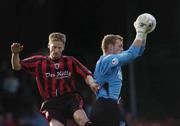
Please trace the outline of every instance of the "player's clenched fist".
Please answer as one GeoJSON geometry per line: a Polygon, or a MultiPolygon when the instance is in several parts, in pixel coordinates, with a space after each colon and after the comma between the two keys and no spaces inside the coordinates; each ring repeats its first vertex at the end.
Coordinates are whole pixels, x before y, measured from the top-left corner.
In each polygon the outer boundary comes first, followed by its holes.
{"type": "Polygon", "coordinates": [[[12,53],[18,53],[22,51],[23,49],[23,45],[22,45],[19,43],[14,43],[11,45],[11,49],[12,53]]]}

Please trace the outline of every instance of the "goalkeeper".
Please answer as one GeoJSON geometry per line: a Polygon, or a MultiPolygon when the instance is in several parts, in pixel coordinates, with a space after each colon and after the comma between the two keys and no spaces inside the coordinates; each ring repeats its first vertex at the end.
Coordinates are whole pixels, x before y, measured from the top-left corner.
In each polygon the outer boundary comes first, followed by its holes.
{"type": "Polygon", "coordinates": [[[127,63],[137,58],[137,57],[142,55],[144,51],[146,43],[147,34],[151,32],[155,29],[156,24],[156,20],[155,19],[152,15],[148,14],[141,14],[134,23],[134,25],[136,32],[136,36],[133,43],[132,44],[129,48],[128,50],[124,51],[123,46],[123,39],[124,38],[119,35],[109,34],[104,36],[101,47],[103,52],[103,54],[99,59],[96,64],[95,70],[94,73],[94,77],[96,81],[100,86],[100,88],[96,95],[96,101],[92,109],[91,116],[91,120],[97,124],[97,126],[119,126],[120,124],[121,119],[121,115],[120,111],[118,107],[118,103],[120,99],[119,96],[121,91],[122,83],[122,74],[121,67],[127,63]]]}

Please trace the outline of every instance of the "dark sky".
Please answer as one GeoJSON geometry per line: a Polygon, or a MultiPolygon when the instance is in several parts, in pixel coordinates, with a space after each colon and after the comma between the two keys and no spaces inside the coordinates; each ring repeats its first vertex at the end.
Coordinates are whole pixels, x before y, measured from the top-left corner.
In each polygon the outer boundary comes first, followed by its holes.
{"type": "MultiPolygon", "coordinates": [[[[125,50],[133,39],[135,35],[135,32],[133,27],[133,23],[138,15],[145,12],[153,14],[157,20],[157,26],[155,31],[148,36],[147,48],[143,56],[135,62],[136,88],[139,114],[145,113],[152,107],[152,114],[156,114],[156,112],[162,113],[163,110],[169,110],[163,113],[170,114],[170,115],[177,116],[180,111],[179,109],[180,103],[180,83],[179,79],[180,73],[179,65],[180,61],[180,53],[179,30],[180,26],[179,22],[180,16],[180,12],[179,8],[180,4],[177,0],[165,1],[159,0],[149,0],[151,1],[143,0],[1,0],[0,9],[0,13],[1,17],[0,22],[0,60],[10,62],[10,46],[12,42],[19,42],[23,44],[25,48],[22,54],[22,58],[28,56],[35,52],[47,47],[48,35],[52,32],[57,31],[65,33],[67,36],[67,43],[65,53],[63,54],[72,55],[79,58],[84,63],[92,63],[91,67],[95,66],[95,61],[101,53],[100,46],[102,37],[106,34],[110,33],[119,34],[123,36],[125,40],[125,50]],[[93,61],[85,58],[90,57],[94,60],[93,61]]],[[[125,83],[128,83],[128,70],[125,70],[125,83]]],[[[127,94],[129,86],[126,85],[124,90],[127,94]]]]}

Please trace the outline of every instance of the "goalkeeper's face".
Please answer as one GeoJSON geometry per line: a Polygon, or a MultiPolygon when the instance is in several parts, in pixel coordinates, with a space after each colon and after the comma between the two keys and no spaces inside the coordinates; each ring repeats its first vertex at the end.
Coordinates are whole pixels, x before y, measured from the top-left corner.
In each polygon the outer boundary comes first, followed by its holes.
{"type": "Polygon", "coordinates": [[[50,51],[50,58],[53,59],[59,59],[61,56],[64,49],[64,43],[60,41],[51,41],[53,42],[49,42],[48,47],[50,51]]]}
{"type": "Polygon", "coordinates": [[[114,44],[112,53],[115,54],[121,53],[124,49],[123,48],[123,41],[119,39],[117,39],[115,45],[114,44]]]}

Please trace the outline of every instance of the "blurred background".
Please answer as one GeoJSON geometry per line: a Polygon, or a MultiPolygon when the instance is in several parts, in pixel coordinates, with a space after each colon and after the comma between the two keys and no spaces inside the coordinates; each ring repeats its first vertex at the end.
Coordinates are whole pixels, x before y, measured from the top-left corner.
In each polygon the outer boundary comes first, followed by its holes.
{"type": "MultiPolygon", "coordinates": [[[[0,22],[0,126],[47,126],[46,120],[39,114],[39,108],[42,102],[37,89],[35,80],[22,71],[16,72],[12,71],[10,62],[11,54],[10,45],[14,42],[21,42],[24,46],[24,51],[20,54],[21,59],[37,54],[47,54],[47,49],[48,35],[55,31],[64,33],[67,37],[67,44],[63,55],[71,55],[75,57],[79,60],[93,72],[97,60],[102,53],[100,47],[103,36],[110,33],[118,34],[124,37],[124,49],[127,49],[132,42],[135,36],[135,32],[133,24],[139,14],[147,12],[155,16],[157,21],[157,26],[154,32],[148,35],[147,46],[143,56],[134,61],[123,68],[123,74],[124,80],[121,94],[122,96],[123,109],[125,116],[132,126],[180,126],[180,77],[180,19],[180,2],[177,0],[149,0],[62,0],[1,0],[0,9],[0,13],[1,17],[0,22]]],[[[84,96],[85,102],[85,110],[89,115],[94,96],[85,84],[81,84],[78,91],[84,96]]],[[[84,83],[81,79],[79,83],[84,83]]],[[[74,126],[74,124],[69,125],[74,126]]]]}

